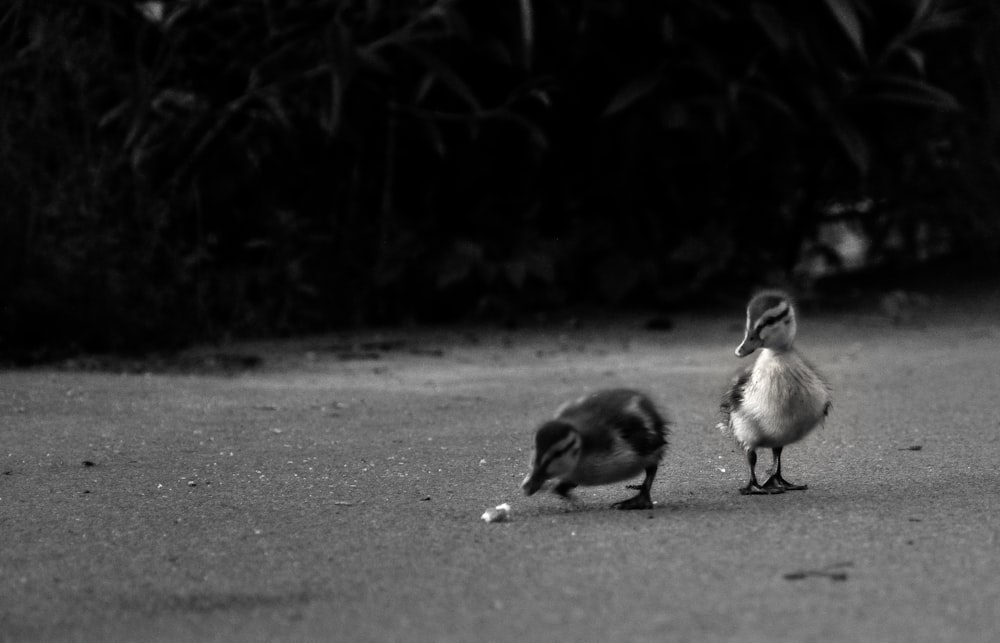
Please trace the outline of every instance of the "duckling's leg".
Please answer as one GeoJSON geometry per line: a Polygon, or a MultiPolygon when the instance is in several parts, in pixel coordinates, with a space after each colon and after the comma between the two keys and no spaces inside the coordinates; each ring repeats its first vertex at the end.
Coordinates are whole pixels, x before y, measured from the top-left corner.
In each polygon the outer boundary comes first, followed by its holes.
{"type": "Polygon", "coordinates": [[[770,494],[783,492],[784,488],[763,486],[758,483],[755,472],[755,468],[757,461],[756,449],[752,448],[746,448],[746,456],[749,473],[748,483],[739,490],[742,495],[761,494],[770,494]]]}
{"type": "Polygon", "coordinates": [[[659,466],[654,464],[646,468],[645,473],[645,477],[641,485],[629,485],[628,488],[638,489],[639,493],[635,496],[626,500],[611,505],[618,509],[624,510],[641,509],[653,509],[654,506],[650,496],[651,487],[659,466]]]}
{"type": "Polygon", "coordinates": [[[553,492],[565,500],[574,500],[570,494],[572,489],[579,486],[575,483],[564,480],[562,480],[553,488],[553,492]]]}
{"type": "Polygon", "coordinates": [[[783,447],[775,447],[772,449],[773,459],[771,472],[769,477],[763,486],[766,489],[776,489],[780,491],[791,490],[804,490],[808,488],[805,484],[801,485],[797,485],[787,482],[781,475],[780,457],[782,452],[783,447]]]}

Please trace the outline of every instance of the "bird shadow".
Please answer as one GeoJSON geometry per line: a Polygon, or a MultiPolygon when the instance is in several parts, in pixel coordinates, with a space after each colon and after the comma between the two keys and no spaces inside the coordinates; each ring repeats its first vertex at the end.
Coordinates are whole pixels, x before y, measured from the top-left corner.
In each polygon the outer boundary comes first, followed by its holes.
{"type": "Polygon", "coordinates": [[[786,580],[791,581],[803,580],[812,577],[824,577],[834,582],[842,582],[848,580],[848,573],[844,570],[853,566],[853,561],[842,561],[827,565],[823,567],[814,569],[803,569],[785,573],[781,576],[786,580]]]}

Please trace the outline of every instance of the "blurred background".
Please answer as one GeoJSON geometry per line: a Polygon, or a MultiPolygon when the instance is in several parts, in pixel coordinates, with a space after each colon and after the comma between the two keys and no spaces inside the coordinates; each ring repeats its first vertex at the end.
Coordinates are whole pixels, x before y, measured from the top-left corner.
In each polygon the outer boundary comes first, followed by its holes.
{"type": "Polygon", "coordinates": [[[80,0],[70,3],[6,0],[0,11],[0,356],[22,363],[83,351],[144,352],[233,337],[281,336],[349,327],[478,319],[508,323],[520,316],[578,309],[666,311],[745,294],[755,285],[784,285],[807,297],[825,280],[853,275],[994,274],[1000,257],[1000,5],[992,0],[708,0],[687,3],[614,0],[182,0],[168,1],[80,0]]]}

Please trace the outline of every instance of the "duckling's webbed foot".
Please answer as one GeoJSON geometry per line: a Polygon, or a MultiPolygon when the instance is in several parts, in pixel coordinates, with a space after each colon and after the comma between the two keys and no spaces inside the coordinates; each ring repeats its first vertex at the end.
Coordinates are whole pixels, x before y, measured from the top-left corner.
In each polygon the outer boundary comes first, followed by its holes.
{"type": "Polygon", "coordinates": [[[743,495],[767,495],[779,493],[783,493],[786,489],[778,487],[768,487],[766,483],[763,485],[758,484],[755,482],[749,482],[738,490],[743,495]]]}
{"type": "Polygon", "coordinates": [[[650,492],[653,480],[658,468],[657,464],[646,468],[646,475],[641,485],[627,485],[627,488],[636,489],[640,492],[635,496],[626,500],[611,505],[619,510],[632,510],[653,509],[654,506],[650,496],[650,492]]]}
{"type": "Polygon", "coordinates": [[[807,489],[807,485],[799,485],[793,484],[785,480],[781,474],[781,461],[782,447],[776,447],[772,449],[773,462],[771,474],[763,485],[764,488],[771,489],[776,489],[780,491],[784,491],[803,490],[807,489]]]}
{"type": "Polygon", "coordinates": [[[613,504],[612,507],[622,510],[634,510],[653,509],[654,506],[648,493],[641,492],[633,497],[623,501],[613,504]]]}
{"type": "Polygon", "coordinates": [[[787,481],[779,474],[772,474],[765,482],[762,486],[765,489],[776,490],[770,492],[779,492],[801,490],[805,490],[809,487],[804,484],[800,485],[792,484],[787,481]]]}
{"type": "Polygon", "coordinates": [[[784,489],[780,488],[770,487],[758,483],[755,472],[757,457],[755,450],[751,448],[746,450],[746,456],[749,476],[746,484],[738,490],[743,495],[750,495],[783,493],[784,489]]]}

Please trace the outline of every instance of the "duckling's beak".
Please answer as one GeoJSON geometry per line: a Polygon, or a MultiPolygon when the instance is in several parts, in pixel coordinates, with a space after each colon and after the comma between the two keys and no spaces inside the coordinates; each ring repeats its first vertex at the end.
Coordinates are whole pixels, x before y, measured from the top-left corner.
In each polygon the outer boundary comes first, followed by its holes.
{"type": "Polygon", "coordinates": [[[537,475],[537,471],[533,471],[532,473],[525,477],[521,485],[522,488],[526,496],[530,496],[537,492],[540,489],[544,482],[543,476],[537,475]]]}
{"type": "Polygon", "coordinates": [[[737,357],[742,358],[754,352],[762,344],[761,340],[757,338],[752,338],[748,333],[745,337],[742,343],[736,348],[735,353],[737,357]]]}

